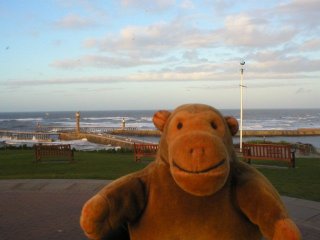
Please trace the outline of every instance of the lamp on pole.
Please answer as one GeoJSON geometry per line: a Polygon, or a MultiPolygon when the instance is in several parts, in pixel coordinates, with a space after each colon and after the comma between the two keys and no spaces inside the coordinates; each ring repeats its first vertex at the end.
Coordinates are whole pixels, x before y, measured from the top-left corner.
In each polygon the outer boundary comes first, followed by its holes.
{"type": "Polygon", "coordinates": [[[242,138],[243,122],[243,87],[246,87],[243,84],[243,77],[245,61],[241,61],[240,64],[241,68],[240,69],[240,152],[242,152],[242,138]]]}

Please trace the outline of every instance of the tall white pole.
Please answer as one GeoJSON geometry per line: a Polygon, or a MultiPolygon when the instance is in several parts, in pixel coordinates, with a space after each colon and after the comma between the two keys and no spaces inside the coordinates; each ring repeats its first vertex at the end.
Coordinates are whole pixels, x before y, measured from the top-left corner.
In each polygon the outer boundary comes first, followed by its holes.
{"type": "Polygon", "coordinates": [[[240,72],[241,70],[240,88],[240,152],[242,152],[242,139],[243,123],[243,86],[244,88],[243,81],[243,75],[245,62],[243,61],[241,62],[240,63],[241,67],[240,72]]]}
{"type": "Polygon", "coordinates": [[[243,68],[241,68],[241,73],[240,90],[240,152],[242,152],[242,138],[243,122],[243,68]]]}

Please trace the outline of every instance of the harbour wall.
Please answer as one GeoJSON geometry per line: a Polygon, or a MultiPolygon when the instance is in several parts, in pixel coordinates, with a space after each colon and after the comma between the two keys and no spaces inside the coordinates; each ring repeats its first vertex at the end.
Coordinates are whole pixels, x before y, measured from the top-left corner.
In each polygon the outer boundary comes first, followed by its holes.
{"type": "MultiPolygon", "coordinates": [[[[320,136],[320,129],[318,128],[300,128],[302,129],[290,130],[243,130],[243,136],[253,137],[258,136],[256,137],[271,136],[320,136]]],[[[236,135],[239,135],[239,131],[238,134],[236,135]]]]}
{"type": "Polygon", "coordinates": [[[119,146],[124,149],[133,150],[133,146],[134,142],[124,139],[108,135],[109,136],[86,133],[74,133],[69,132],[71,133],[60,133],[60,140],[67,140],[65,141],[72,140],[76,140],[85,138],[86,139],[90,142],[100,144],[116,146],[119,146]]]}
{"type": "MultiPolygon", "coordinates": [[[[251,137],[276,136],[320,136],[320,128],[300,128],[302,129],[290,130],[243,130],[242,133],[243,136],[251,137]]],[[[111,133],[116,135],[139,136],[160,136],[161,132],[157,130],[150,130],[128,129],[119,129],[111,132],[111,133]]],[[[240,132],[238,131],[237,135],[239,136],[240,132]]]]}
{"type": "MultiPolygon", "coordinates": [[[[161,132],[157,130],[149,130],[127,129],[117,129],[108,134],[81,133],[69,132],[64,133],[60,133],[60,140],[73,140],[85,138],[89,141],[95,143],[115,146],[119,146],[124,149],[132,150],[134,142],[140,142],[134,139],[134,141],[128,138],[122,136],[149,136],[156,137],[161,135],[161,132]]],[[[305,129],[289,130],[243,130],[243,136],[250,137],[290,136],[320,136],[320,129],[310,128],[303,128],[305,129]]]]}
{"type": "MultiPolygon", "coordinates": [[[[132,150],[134,142],[141,142],[137,140],[131,140],[128,136],[153,136],[159,137],[161,134],[161,132],[157,130],[126,129],[115,129],[108,134],[81,132],[78,133],[74,132],[46,133],[32,132],[24,132],[10,131],[0,130],[0,137],[8,137],[12,139],[33,139],[50,141],[53,139],[70,140],[74,140],[86,138],[88,141],[99,144],[109,145],[115,146],[119,146],[124,149],[128,149],[132,150]]],[[[283,136],[320,136],[320,128],[303,128],[295,130],[243,130],[243,137],[260,137],[283,136]]]]}
{"type": "Polygon", "coordinates": [[[57,133],[48,133],[30,132],[24,132],[14,131],[0,130],[0,138],[7,138],[19,140],[37,140],[50,141],[54,139],[58,139],[59,138],[59,134],[57,133]]]}
{"type": "Polygon", "coordinates": [[[153,136],[157,137],[161,135],[161,132],[158,130],[151,130],[133,129],[117,129],[109,133],[116,135],[134,136],[153,136]]]}

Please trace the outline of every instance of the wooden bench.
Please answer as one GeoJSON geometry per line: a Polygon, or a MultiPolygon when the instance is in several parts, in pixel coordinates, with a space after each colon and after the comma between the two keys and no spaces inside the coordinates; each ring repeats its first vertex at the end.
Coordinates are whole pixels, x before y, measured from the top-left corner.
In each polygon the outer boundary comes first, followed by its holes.
{"type": "Polygon", "coordinates": [[[70,144],[66,144],[52,145],[54,144],[48,145],[40,144],[36,144],[35,147],[35,152],[36,162],[38,162],[42,161],[43,158],[49,158],[54,159],[58,158],[64,160],[69,160],[69,162],[73,162],[74,160],[74,153],[72,149],[70,144]]]}
{"type": "Polygon", "coordinates": [[[134,143],[134,153],[135,161],[138,162],[140,161],[142,157],[155,157],[159,146],[158,144],[147,144],[141,143],[143,144],[138,143],[134,143]]]}
{"type": "Polygon", "coordinates": [[[295,165],[295,151],[292,147],[291,145],[277,144],[261,144],[247,143],[243,143],[242,150],[243,155],[243,159],[249,163],[251,163],[251,160],[269,160],[284,161],[288,162],[289,166],[293,167],[294,169],[295,165]]]}

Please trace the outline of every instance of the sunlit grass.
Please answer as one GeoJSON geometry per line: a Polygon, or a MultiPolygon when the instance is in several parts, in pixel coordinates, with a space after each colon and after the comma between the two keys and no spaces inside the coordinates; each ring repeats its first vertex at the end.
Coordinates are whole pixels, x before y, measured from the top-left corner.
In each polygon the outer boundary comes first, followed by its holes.
{"type": "MultiPolygon", "coordinates": [[[[151,159],[144,159],[139,164],[134,161],[133,153],[119,153],[97,152],[75,152],[75,163],[52,161],[52,160],[41,163],[35,163],[34,151],[30,149],[11,149],[3,150],[0,150],[0,179],[109,179],[111,180],[135,171],[142,169],[150,163],[151,159]]],[[[318,201],[320,201],[320,158],[306,159],[296,159],[296,168],[288,168],[286,164],[277,164],[274,162],[253,161],[253,164],[266,164],[278,166],[274,168],[258,167],[258,170],[262,172],[273,184],[282,195],[318,201]]]]}
{"type": "Polygon", "coordinates": [[[56,161],[52,159],[48,160],[44,159],[44,162],[35,163],[34,151],[29,149],[19,150],[0,150],[0,179],[82,179],[114,179],[134,171],[144,168],[150,161],[145,159],[140,163],[136,163],[134,160],[133,153],[118,153],[96,152],[75,152],[75,163],[70,163],[67,161],[59,161],[62,159],[56,158],[56,161]]]}

